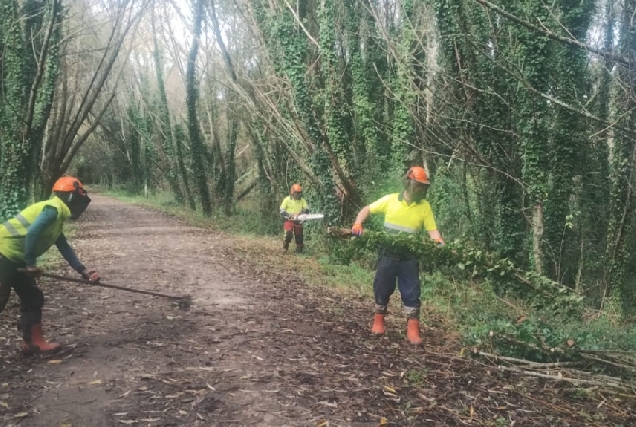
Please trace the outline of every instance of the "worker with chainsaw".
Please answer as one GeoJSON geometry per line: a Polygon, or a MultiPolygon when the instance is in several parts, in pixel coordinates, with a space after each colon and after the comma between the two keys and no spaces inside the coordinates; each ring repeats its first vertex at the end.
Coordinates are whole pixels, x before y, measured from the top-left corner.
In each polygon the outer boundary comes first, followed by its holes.
{"type": "Polygon", "coordinates": [[[29,206],[13,218],[0,225],[0,312],[4,309],[12,288],[20,298],[20,329],[23,335],[22,352],[26,354],[55,352],[60,348],[59,344],[47,342],[43,337],[42,328],[42,310],[44,302],[43,293],[37,285],[36,279],[42,272],[37,266],[37,258],[46,252],[52,245],[56,246],[69,265],[86,279],[96,283],[100,278],[96,271],[85,267],[78,259],[63,233],[63,225],[68,219],[76,220],[84,211],[91,201],[79,179],[64,175],[54,185],[52,198],[29,206]]]}
{"type": "MultiPolygon", "coordinates": [[[[407,319],[407,338],[411,344],[418,345],[422,343],[419,331],[419,325],[421,285],[419,275],[419,262],[415,253],[381,246],[379,254],[377,269],[374,280],[375,312],[372,333],[380,335],[385,333],[384,321],[390,297],[395,291],[397,281],[407,319]]],[[[370,214],[384,214],[384,230],[391,233],[415,233],[426,230],[431,238],[440,244],[445,245],[437,228],[431,206],[425,198],[430,184],[426,171],[421,167],[412,167],[407,172],[403,180],[404,188],[402,192],[388,195],[363,208],[359,213],[352,229],[352,234],[359,236],[363,233],[362,225],[370,214]]]]}
{"type": "Polygon", "coordinates": [[[283,200],[280,206],[280,214],[284,220],[284,227],[285,236],[283,244],[283,248],[285,252],[289,249],[289,245],[293,237],[295,238],[296,248],[296,252],[302,252],[304,244],[303,237],[303,223],[296,218],[300,215],[309,213],[309,208],[307,202],[302,196],[302,187],[298,184],[292,184],[290,191],[290,195],[283,200]]]}

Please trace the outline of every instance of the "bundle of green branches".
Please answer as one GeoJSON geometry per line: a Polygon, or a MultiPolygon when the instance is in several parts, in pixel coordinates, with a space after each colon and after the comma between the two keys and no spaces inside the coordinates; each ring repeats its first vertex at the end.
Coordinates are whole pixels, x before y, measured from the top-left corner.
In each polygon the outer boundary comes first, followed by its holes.
{"type": "MultiPolygon", "coordinates": [[[[504,294],[524,299],[530,306],[538,310],[548,310],[556,315],[579,319],[584,309],[583,296],[571,289],[535,272],[524,271],[514,266],[510,260],[500,258],[493,254],[456,243],[452,243],[442,246],[431,240],[428,235],[403,233],[395,234],[383,232],[367,231],[361,236],[353,238],[349,244],[343,245],[334,240],[332,247],[332,256],[340,262],[348,263],[361,252],[383,248],[392,253],[408,252],[416,254],[422,263],[423,268],[455,267],[469,274],[474,278],[488,279],[497,284],[504,294]]],[[[346,229],[329,229],[327,234],[336,240],[351,234],[346,229]]]]}

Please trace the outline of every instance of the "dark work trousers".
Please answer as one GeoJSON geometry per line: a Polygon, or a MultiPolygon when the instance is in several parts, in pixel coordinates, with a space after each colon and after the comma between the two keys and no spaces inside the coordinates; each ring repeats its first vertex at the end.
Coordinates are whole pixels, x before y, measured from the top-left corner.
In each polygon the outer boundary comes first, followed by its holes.
{"type": "Polygon", "coordinates": [[[285,221],[284,225],[285,235],[285,249],[287,249],[293,237],[295,237],[295,241],[298,248],[303,248],[303,228],[302,224],[291,221],[285,221]]]}
{"type": "Polygon", "coordinates": [[[16,263],[0,255],[0,287],[2,290],[1,294],[13,288],[20,299],[21,319],[21,329],[25,339],[30,340],[32,326],[41,322],[42,312],[44,301],[43,293],[37,285],[35,278],[18,271],[19,268],[24,268],[25,264],[16,263]]]}
{"type": "Polygon", "coordinates": [[[396,288],[396,280],[404,306],[410,308],[419,308],[421,304],[420,300],[421,290],[421,285],[419,275],[419,263],[417,259],[406,259],[394,258],[380,254],[378,260],[377,269],[374,280],[374,285],[375,303],[379,306],[387,306],[390,298],[396,288]]]}

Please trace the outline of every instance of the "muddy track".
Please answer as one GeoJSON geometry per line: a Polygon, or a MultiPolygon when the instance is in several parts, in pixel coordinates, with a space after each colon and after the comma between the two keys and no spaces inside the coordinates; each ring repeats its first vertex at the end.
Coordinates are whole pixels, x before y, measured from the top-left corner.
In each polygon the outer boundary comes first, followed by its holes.
{"type": "MultiPolygon", "coordinates": [[[[5,426],[255,426],[397,426],[512,425],[519,426],[636,425],[632,402],[613,396],[584,393],[536,378],[517,377],[457,356],[457,350],[432,318],[424,330],[425,348],[413,349],[402,338],[402,319],[399,315],[389,320],[390,334],[378,340],[368,334],[370,302],[341,293],[309,287],[296,272],[278,269],[266,261],[257,263],[229,236],[190,227],[166,215],[97,195],[80,223],[72,243],[85,263],[98,269],[106,282],[177,295],[190,294],[195,302],[190,311],[182,311],[171,301],[106,289],[51,281],[41,283],[47,299],[44,318],[46,335],[67,345],[61,354],[47,357],[22,358],[16,351],[19,337],[14,325],[18,315],[15,296],[0,320],[0,425],[5,426]]],[[[262,254],[270,254],[278,246],[264,245],[262,254]]],[[[61,263],[58,272],[72,273],[61,263]]]]}

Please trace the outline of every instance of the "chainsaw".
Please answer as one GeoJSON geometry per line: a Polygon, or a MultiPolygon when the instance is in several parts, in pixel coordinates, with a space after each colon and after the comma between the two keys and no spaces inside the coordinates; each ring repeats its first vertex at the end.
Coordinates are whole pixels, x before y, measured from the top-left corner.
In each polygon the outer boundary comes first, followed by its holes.
{"type": "Polygon", "coordinates": [[[324,218],[324,214],[319,213],[315,213],[313,214],[300,214],[295,217],[294,220],[299,221],[305,221],[309,220],[322,219],[324,218]]]}

